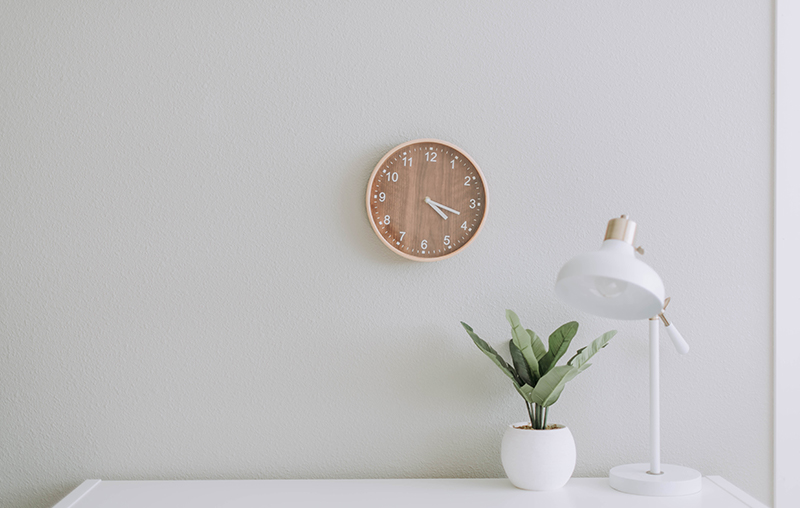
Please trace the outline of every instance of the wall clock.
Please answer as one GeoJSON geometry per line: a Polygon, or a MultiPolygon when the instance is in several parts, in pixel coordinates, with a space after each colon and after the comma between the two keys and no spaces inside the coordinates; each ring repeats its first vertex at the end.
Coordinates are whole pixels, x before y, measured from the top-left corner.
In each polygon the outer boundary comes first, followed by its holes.
{"type": "Polygon", "coordinates": [[[434,261],[449,257],[463,250],[477,235],[484,223],[488,201],[485,180],[477,164],[461,149],[447,142],[431,139],[420,139],[401,144],[388,152],[375,167],[368,184],[366,198],[369,221],[378,237],[395,253],[416,261],[434,261]]]}

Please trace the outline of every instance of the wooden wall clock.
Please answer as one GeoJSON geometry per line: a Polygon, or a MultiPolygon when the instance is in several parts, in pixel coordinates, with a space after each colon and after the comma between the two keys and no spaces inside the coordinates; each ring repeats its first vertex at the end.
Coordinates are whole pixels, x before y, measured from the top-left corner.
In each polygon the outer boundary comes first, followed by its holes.
{"type": "Polygon", "coordinates": [[[386,246],[399,255],[417,261],[434,261],[453,256],[474,240],[484,223],[488,200],[484,178],[477,164],[461,149],[449,143],[433,139],[420,139],[401,144],[389,151],[376,166],[369,180],[366,197],[368,217],[374,231],[386,246]]]}

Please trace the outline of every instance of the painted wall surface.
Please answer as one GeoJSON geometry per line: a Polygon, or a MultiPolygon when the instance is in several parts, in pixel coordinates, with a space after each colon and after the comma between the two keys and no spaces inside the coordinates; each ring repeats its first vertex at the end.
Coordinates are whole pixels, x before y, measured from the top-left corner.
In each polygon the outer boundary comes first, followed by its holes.
{"type": "Polygon", "coordinates": [[[772,2],[689,1],[653,2],[216,2],[3,2],[0,10],[0,506],[49,507],[84,479],[502,477],[498,448],[505,425],[526,419],[525,406],[501,372],[475,348],[458,323],[463,320],[498,348],[511,337],[503,312],[509,307],[541,335],[574,318],[582,324],[570,353],[610,328],[620,332],[587,372],[568,384],[550,419],[570,426],[578,446],[577,476],[604,476],[613,465],[647,461],[647,323],[608,321],[577,312],[556,300],[552,287],[560,265],[576,254],[600,247],[607,220],[626,212],[637,222],[645,260],[661,274],[672,300],[670,316],[693,347],[688,356],[678,356],[667,341],[662,344],[662,459],[725,478],[767,503],[772,497],[772,2]],[[486,175],[490,201],[486,225],[474,243],[458,256],[438,263],[414,263],[388,251],[369,227],[363,202],[368,176],[382,155],[400,142],[423,137],[441,138],[467,150],[486,175]]]}

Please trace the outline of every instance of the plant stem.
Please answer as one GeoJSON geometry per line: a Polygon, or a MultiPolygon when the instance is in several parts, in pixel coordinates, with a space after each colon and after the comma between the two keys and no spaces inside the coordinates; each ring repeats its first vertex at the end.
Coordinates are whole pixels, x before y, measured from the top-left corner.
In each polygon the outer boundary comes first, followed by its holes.
{"type": "Polygon", "coordinates": [[[533,405],[530,403],[526,402],[526,404],[529,416],[531,423],[531,428],[535,428],[534,422],[535,420],[533,409],[533,405]]]}
{"type": "Polygon", "coordinates": [[[531,413],[531,404],[528,404],[529,410],[529,414],[531,417],[531,424],[533,429],[542,430],[547,429],[547,420],[549,409],[549,405],[548,407],[544,407],[537,404],[533,404],[533,413],[531,413]]]}

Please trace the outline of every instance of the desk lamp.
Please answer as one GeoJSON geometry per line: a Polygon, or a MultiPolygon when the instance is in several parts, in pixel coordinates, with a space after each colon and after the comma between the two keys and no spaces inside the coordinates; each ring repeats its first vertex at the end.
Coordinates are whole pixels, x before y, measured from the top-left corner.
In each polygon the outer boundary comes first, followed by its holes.
{"type": "Polygon", "coordinates": [[[608,475],[611,488],[627,493],[651,496],[669,496],[686,495],[699,492],[702,486],[701,474],[692,468],[660,463],[660,399],[659,376],[659,318],[663,321],[669,336],[680,354],[688,353],[689,347],[675,326],[669,323],[663,313],[670,298],[664,298],[664,287],[660,277],[651,267],[635,257],[635,252],[643,253],[642,249],[633,247],[636,224],[624,215],[609,221],[604,241],[599,251],[580,255],[567,262],[559,272],[555,288],[556,294],[562,301],[578,309],[601,317],[623,320],[649,320],[650,367],[650,462],[613,467],[608,475]]]}

